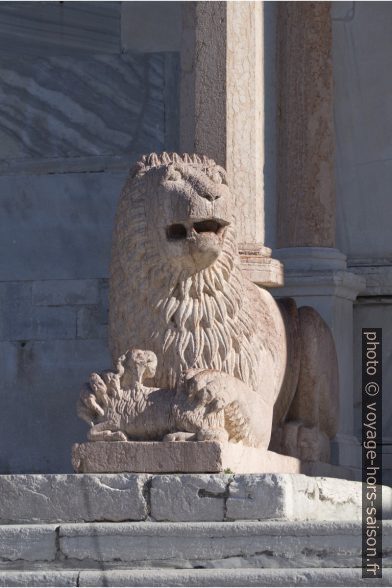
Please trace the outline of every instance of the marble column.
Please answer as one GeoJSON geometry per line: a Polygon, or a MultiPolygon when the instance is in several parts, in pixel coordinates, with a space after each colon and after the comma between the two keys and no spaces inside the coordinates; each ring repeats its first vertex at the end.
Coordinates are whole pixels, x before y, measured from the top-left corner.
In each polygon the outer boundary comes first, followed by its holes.
{"type": "Polygon", "coordinates": [[[271,258],[271,250],[264,246],[264,181],[263,176],[264,156],[263,21],[263,3],[243,1],[214,2],[183,2],[182,7],[181,95],[180,106],[180,151],[203,153],[213,158],[227,169],[231,185],[236,197],[237,232],[244,269],[254,282],[266,286],[277,286],[283,284],[282,265],[276,260],[271,258]]]}
{"type": "Polygon", "coordinates": [[[334,334],[338,357],[340,384],[340,430],[333,444],[332,450],[335,463],[360,467],[360,446],[353,434],[353,303],[363,286],[363,279],[347,271],[346,256],[335,247],[335,143],[333,107],[332,32],[330,2],[279,2],[277,26],[279,103],[278,107],[277,216],[277,246],[273,255],[283,261],[285,268],[285,287],[277,289],[276,294],[293,296],[299,305],[313,305],[329,324],[334,334]]]}
{"type": "Polygon", "coordinates": [[[278,228],[277,235],[278,247],[335,247],[335,193],[332,56],[332,29],[329,2],[281,2],[278,8],[278,66],[279,106],[278,159],[279,171],[277,179],[278,199],[278,228]]]}

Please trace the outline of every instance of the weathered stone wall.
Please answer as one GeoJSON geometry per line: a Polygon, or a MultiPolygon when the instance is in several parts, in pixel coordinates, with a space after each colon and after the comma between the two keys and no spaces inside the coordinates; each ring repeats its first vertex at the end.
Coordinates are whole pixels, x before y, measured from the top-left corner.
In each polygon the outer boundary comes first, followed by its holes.
{"type": "Polygon", "coordinates": [[[91,370],[110,366],[107,344],[107,283],[111,234],[115,205],[129,167],[141,153],[177,148],[178,74],[179,56],[160,25],[166,18],[175,27],[179,9],[172,3],[128,3],[114,2],[70,3],[48,2],[38,6],[23,2],[3,2],[0,8],[0,203],[1,208],[0,257],[0,472],[71,472],[70,449],[72,442],[85,438],[85,428],[76,417],[75,405],[81,384],[91,370]]]}
{"type": "MultiPolygon", "coordinates": [[[[340,250],[348,256],[348,264],[351,270],[366,278],[366,288],[361,292],[354,310],[354,385],[355,429],[357,436],[361,434],[361,328],[383,327],[384,362],[383,381],[383,427],[385,443],[391,444],[392,396],[388,393],[392,384],[391,354],[392,346],[392,326],[391,317],[392,273],[391,203],[392,147],[390,138],[392,131],[392,85],[389,73],[392,65],[392,53],[390,43],[392,32],[392,7],[390,3],[352,2],[333,2],[333,13],[335,100],[335,122],[337,145],[336,169],[337,173],[337,243],[340,250]]],[[[387,473],[389,483],[391,479],[392,454],[386,453],[384,459],[384,467],[389,469],[387,473]]],[[[385,445],[383,450],[390,452],[390,446],[385,445]]]]}

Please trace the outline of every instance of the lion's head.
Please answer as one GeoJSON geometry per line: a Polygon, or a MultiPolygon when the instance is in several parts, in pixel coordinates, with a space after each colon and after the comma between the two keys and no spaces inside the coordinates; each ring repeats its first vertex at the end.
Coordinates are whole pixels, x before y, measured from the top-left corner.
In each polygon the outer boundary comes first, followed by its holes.
{"type": "Polygon", "coordinates": [[[180,268],[188,273],[193,274],[211,265],[218,257],[222,251],[227,227],[233,223],[233,205],[231,193],[228,187],[225,170],[206,157],[193,156],[162,153],[161,157],[154,154],[144,158],[137,165],[133,174],[134,178],[142,178],[147,185],[148,199],[146,210],[146,219],[149,226],[154,228],[154,234],[155,244],[164,261],[170,263],[176,270],[180,268]]]}
{"type": "Polygon", "coordinates": [[[114,359],[131,348],[151,349],[158,356],[158,366],[154,384],[158,386],[174,386],[181,372],[190,368],[210,368],[228,372],[255,387],[256,383],[257,350],[251,342],[256,328],[244,302],[244,284],[235,240],[234,219],[234,199],[228,187],[225,170],[206,157],[162,153],[145,156],[136,165],[123,189],[117,211],[113,239],[110,286],[110,304],[109,333],[111,351],[114,359]]]}

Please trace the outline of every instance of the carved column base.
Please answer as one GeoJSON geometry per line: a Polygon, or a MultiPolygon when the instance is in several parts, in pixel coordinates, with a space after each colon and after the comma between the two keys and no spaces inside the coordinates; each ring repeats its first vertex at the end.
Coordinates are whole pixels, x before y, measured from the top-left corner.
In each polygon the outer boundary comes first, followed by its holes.
{"type": "Polygon", "coordinates": [[[357,479],[357,472],[350,468],[343,468],[324,463],[303,462],[296,458],[282,455],[263,449],[252,448],[236,443],[198,442],[103,442],[75,444],[72,450],[72,463],[76,473],[238,473],[242,474],[259,473],[299,473],[349,479],[357,479]]]}
{"type": "Polygon", "coordinates": [[[284,282],[283,264],[277,259],[271,258],[271,249],[260,244],[247,244],[242,243],[239,247],[239,251],[241,259],[241,267],[245,275],[249,280],[262,287],[278,287],[283,286],[284,282]]]}
{"type": "Polygon", "coordinates": [[[321,315],[330,327],[334,336],[339,366],[340,398],[340,429],[331,447],[334,463],[345,466],[360,467],[361,461],[360,445],[353,433],[353,304],[360,291],[364,289],[364,279],[347,270],[346,257],[336,249],[324,247],[298,247],[274,250],[274,255],[284,263],[285,273],[285,286],[274,290],[273,295],[279,297],[293,297],[299,306],[313,306],[321,315]]]}

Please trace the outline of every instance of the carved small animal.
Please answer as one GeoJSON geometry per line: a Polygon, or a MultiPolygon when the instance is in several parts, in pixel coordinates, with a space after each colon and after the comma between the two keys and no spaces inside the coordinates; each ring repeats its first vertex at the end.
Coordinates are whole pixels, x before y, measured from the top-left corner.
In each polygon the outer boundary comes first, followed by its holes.
{"type": "MultiPolygon", "coordinates": [[[[177,391],[144,386],[144,379],[154,377],[158,359],[152,351],[133,350],[120,357],[113,372],[107,371],[100,374],[92,373],[77,405],[78,415],[89,423],[90,427],[88,437],[90,441],[116,441],[162,439],[167,441],[182,440],[207,440],[211,438],[228,442],[229,434],[225,428],[225,421],[230,422],[230,429],[238,440],[246,438],[250,431],[256,427],[249,426],[250,420],[259,418],[248,409],[252,402],[247,390],[231,389],[232,379],[226,374],[210,370],[194,373],[191,369],[177,386],[177,391]],[[130,387],[124,388],[125,380],[130,387]],[[188,420],[191,413],[192,421],[188,420]]],[[[257,440],[249,438],[251,444],[258,445],[257,440]]]]}
{"type": "Polygon", "coordinates": [[[200,410],[188,410],[189,391],[184,393],[185,407],[179,401],[176,422],[182,426],[169,437],[173,440],[185,437],[194,430],[205,431],[205,438],[222,437],[222,431],[232,441],[269,448],[306,459],[329,459],[329,440],[336,434],[338,414],[338,383],[336,355],[332,336],[326,324],[313,309],[305,307],[298,310],[293,300],[277,302],[268,291],[253,284],[242,274],[235,233],[235,199],[229,188],[225,170],[206,157],[162,153],[144,156],[131,173],[123,189],[118,206],[114,228],[110,282],[109,338],[113,361],[130,349],[149,349],[157,355],[157,371],[149,383],[155,388],[178,391],[183,374],[193,374],[188,378],[200,405],[206,400],[216,421],[207,431],[202,421],[200,410]],[[231,395],[237,390],[236,401],[231,395]]]}
{"type": "Polygon", "coordinates": [[[117,362],[115,370],[91,374],[89,382],[84,388],[77,406],[78,415],[89,423],[91,427],[88,434],[89,441],[107,440],[116,441],[146,439],[162,437],[173,430],[171,415],[174,396],[174,391],[157,389],[144,386],[144,379],[154,377],[157,361],[155,354],[149,351],[134,350],[121,356],[117,362]],[[130,388],[124,388],[124,380],[128,381],[130,388]]]}

